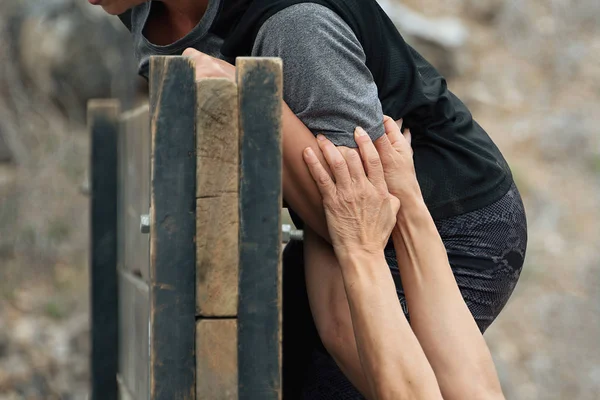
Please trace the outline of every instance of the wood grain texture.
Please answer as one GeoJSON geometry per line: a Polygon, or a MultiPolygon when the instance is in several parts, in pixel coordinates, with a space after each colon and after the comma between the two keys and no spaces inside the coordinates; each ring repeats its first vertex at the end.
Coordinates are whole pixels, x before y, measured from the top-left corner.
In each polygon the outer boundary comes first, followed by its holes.
{"type": "Polygon", "coordinates": [[[150,198],[150,137],[148,104],[120,115],[120,125],[118,155],[119,162],[118,221],[119,250],[118,255],[119,279],[119,318],[120,322],[119,339],[120,344],[119,361],[119,388],[123,396],[124,390],[136,399],[148,397],[149,332],[148,323],[150,302],[149,293],[149,236],[140,233],[140,215],[148,213],[150,198]]]}
{"type": "Polygon", "coordinates": [[[195,243],[196,223],[196,159],[195,155],[196,95],[195,74],[191,60],[184,57],[151,57],[150,59],[150,113],[152,133],[150,259],[150,398],[165,400],[193,399],[195,395],[195,293],[196,247],[195,243]]]}
{"type": "Polygon", "coordinates": [[[281,299],[281,206],[282,202],[281,183],[281,143],[282,67],[281,60],[273,58],[238,58],[236,63],[239,92],[241,152],[240,187],[240,226],[238,334],[239,396],[241,400],[260,399],[264,400],[281,399],[281,299]]]}
{"type": "Polygon", "coordinates": [[[136,276],[127,271],[119,270],[119,319],[120,323],[119,336],[119,374],[121,386],[124,386],[134,399],[148,399],[149,359],[148,348],[149,289],[146,283],[136,276]]]}
{"type": "Polygon", "coordinates": [[[90,235],[91,244],[90,249],[91,327],[91,398],[96,400],[105,399],[117,399],[118,391],[116,378],[118,365],[118,327],[117,262],[117,149],[119,102],[112,100],[90,101],[88,108],[88,127],[91,139],[91,158],[90,235]]]}
{"type": "Polygon", "coordinates": [[[196,233],[197,251],[197,286],[196,295],[197,316],[235,316],[237,312],[238,288],[238,179],[239,157],[237,85],[225,79],[203,79],[197,83],[197,229],[196,233]]]}
{"type": "Polygon", "coordinates": [[[119,252],[119,268],[141,277],[145,282],[149,283],[149,236],[140,234],[140,215],[149,213],[150,193],[150,125],[148,105],[144,105],[134,110],[121,115],[121,128],[119,140],[119,230],[121,237],[119,252]]]}
{"type": "Polygon", "coordinates": [[[224,400],[238,400],[237,341],[237,323],[235,319],[222,319],[208,320],[204,319],[197,323],[196,357],[197,361],[197,399],[224,400]]]}

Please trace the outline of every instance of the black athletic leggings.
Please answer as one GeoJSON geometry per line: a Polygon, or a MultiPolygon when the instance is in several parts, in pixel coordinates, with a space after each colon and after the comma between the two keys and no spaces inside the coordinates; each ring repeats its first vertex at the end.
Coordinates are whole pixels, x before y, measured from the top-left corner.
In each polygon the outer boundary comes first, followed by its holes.
{"type": "MultiPolygon", "coordinates": [[[[462,294],[482,333],[490,326],[506,304],[516,285],[522,269],[527,245],[527,225],[523,203],[514,183],[507,193],[498,201],[481,209],[457,216],[435,221],[437,227],[447,251],[451,266],[462,294]]],[[[299,399],[333,399],[364,399],[339,369],[320,341],[309,308],[304,276],[302,242],[291,242],[284,251],[283,346],[284,350],[283,369],[284,400],[299,399]]],[[[396,285],[399,299],[408,319],[409,314],[393,249],[387,249],[385,255],[396,285]]]]}

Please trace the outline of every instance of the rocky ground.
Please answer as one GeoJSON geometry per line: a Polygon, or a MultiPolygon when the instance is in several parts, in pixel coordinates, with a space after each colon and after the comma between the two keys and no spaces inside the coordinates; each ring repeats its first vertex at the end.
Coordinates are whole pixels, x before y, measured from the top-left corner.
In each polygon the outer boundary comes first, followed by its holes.
{"type": "MultiPolygon", "coordinates": [[[[530,230],[529,250],[522,278],[511,301],[487,335],[508,399],[597,399],[600,395],[600,280],[598,255],[600,182],[600,136],[597,132],[600,104],[600,3],[594,0],[404,0],[400,9],[396,0],[380,0],[409,39],[448,75],[450,88],[468,104],[476,118],[489,132],[508,158],[525,200],[530,230]]],[[[124,96],[133,89],[115,71],[133,71],[126,34],[119,24],[96,12],[82,0],[12,0],[0,4],[0,154],[0,399],[86,399],[88,373],[87,198],[79,192],[85,178],[89,148],[84,126],[85,104],[88,98],[124,96]]]]}

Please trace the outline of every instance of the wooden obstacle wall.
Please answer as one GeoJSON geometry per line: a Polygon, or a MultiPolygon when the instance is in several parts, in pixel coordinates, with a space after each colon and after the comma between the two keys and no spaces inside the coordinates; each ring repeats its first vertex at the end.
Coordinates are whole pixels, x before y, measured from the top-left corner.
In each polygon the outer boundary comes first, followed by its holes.
{"type": "Polygon", "coordinates": [[[237,84],[223,79],[205,79],[195,83],[193,65],[184,57],[155,57],[151,59],[149,104],[122,114],[116,101],[91,101],[88,116],[92,144],[91,171],[92,399],[177,399],[281,399],[281,127],[282,85],[281,60],[266,58],[239,58],[237,84]],[[149,215],[148,226],[140,226],[140,216],[149,215]]]}

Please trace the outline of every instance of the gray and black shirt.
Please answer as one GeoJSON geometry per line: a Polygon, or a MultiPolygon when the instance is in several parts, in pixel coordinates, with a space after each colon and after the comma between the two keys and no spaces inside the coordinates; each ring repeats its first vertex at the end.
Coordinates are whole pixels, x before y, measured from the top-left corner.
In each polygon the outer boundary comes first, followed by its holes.
{"type": "MultiPolygon", "coordinates": [[[[252,49],[252,56],[279,57],[283,59],[284,89],[284,99],[290,108],[311,131],[324,134],[337,145],[354,146],[353,132],[356,126],[361,126],[375,138],[383,134],[382,120],[383,116],[376,86],[369,70],[365,64],[365,55],[360,44],[350,27],[332,10],[314,3],[301,3],[287,8],[270,17],[262,26],[252,49]]],[[[170,45],[160,46],[150,42],[143,36],[143,29],[150,12],[151,2],[145,3],[133,9],[131,16],[131,30],[133,34],[136,56],[141,74],[147,74],[149,57],[155,55],[180,55],[187,47],[192,47],[206,54],[229,61],[220,51],[224,39],[209,31],[217,15],[221,0],[210,0],[205,14],[200,22],[188,35],[170,45]]]]}
{"type": "Polygon", "coordinates": [[[391,21],[374,0],[210,0],[205,15],[193,30],[183,38],[167,46],[158,46],[149,42],[143,35],[143,30],[153,5],[152,1],[137,6],[121,18],[133,34],[140,73],[147,76],[149,57],[153,55],[180,55],[188,46],[233,63],[236,56],[280,57],[283,61],[284,99],[291,109],[313,133],[324,133],[334,144],[355,147],[353,133],[356,126],[362,126],[374,140],[383,134],[383,113],[395,119],[401,118],[412,131],[415,168],[424,199],[433,218],[440,219],[479,209],[500,199],[512,185],[511,172],[501,153],[487,134],[473,119],[468,109],[447,87],[445,79],[419,54],[405,42],[391,21]]]}

